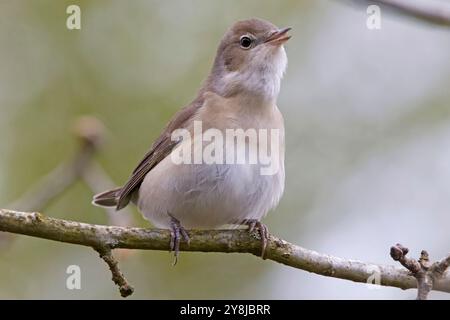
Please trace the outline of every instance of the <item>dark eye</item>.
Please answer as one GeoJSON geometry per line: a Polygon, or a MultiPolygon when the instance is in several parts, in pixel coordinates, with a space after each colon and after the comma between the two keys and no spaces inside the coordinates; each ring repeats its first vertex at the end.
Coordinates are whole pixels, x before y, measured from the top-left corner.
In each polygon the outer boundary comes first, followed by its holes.
{"type": "Polygon", "coordinates": [[[241,48],[245,49],[249,49],[251,46],[253,42],[253,40],[248,36],[242,36],[240,39],[240,44],[241,48]]]}

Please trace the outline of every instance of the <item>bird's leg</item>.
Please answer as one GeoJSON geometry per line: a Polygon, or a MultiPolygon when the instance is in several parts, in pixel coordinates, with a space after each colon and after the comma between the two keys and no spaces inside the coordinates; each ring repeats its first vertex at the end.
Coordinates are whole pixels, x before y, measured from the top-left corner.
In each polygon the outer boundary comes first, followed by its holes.
{"type": "Polygon", "coordinates": [[[174,217],[169,213],[168,214],[170,218],[171,237],[170,244],[170,252],[174,251],[174,258],[173,265],[177,265],[176,264],[178,260],[179,251],[181,238],[189,245],[190,241],[188,234],[185,229],[181,226],[180,221],[174,217]]]}
{"type": "Polygon", "coordinates": [[[266,248],[267,248],[269,238],[269,234],[267,226],[258,220],[254,219],[245,219],[242,224],[248,226],[248,230],[250,233],[254,231],[256,227],[257,228],[259,232],[261,239],[262,248],[261,251],[261,258],[265,259],[266,248]]]}

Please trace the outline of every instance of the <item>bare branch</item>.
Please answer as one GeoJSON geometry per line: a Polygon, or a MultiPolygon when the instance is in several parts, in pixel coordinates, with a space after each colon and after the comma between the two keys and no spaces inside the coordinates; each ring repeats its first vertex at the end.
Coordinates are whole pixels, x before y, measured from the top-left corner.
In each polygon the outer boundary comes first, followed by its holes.
{"type": "Polygon", "coordinates": [[[112,279],[114,283],[118,286],[122,297],[126,297],[130,295],[134,292],[134,288],[128,283],[123,274],[120,270],[118,266],[118,262],[117,261],[112,254],[111,249],[107,247],[103,247],[94,249],[99,253],[100,256],[108,265],[112,274],[112,279]]]}
{"type": "Polygon", "coordinates": [[[352,0],[352,2],[360,5],[379,4],[391,9],[395,13],[415,18],[421,21],[427,22],[435,25],[450,26],[450,4],[441,2],[426,0],[419,1],[403,0],[352,0]]]}
{"type": "Polygon", "coordinates": [[[448,256],[436,264],[434,272],[435,271],[440,277],[444,276],[445,272],[450,268],[450,254],[448,254],[448,256]]]}
{"type": "MultiPolygon", "coordinates": [[[[79,180],[83,180],[92,191],[96,193],[115,187],[115,185],[111,179],[99,164],[93,158],[100,148],[104,139],[105,133],[104,125],[96,118],[91,116],[82,116],[75,121],[72,129],[74,136],[79,143],[78,149],[69,161],[61,164],[56,168],[37,182],[23,195],[8,206],[20,210],[35,210],[40,211],[45,209],[52,201],[60,196],[70,187],[79,180]]],[[[123,226],[132,225],[132,215],[130,208],[124,208],[119,215],[113,208],[104,208],[108,215],[108,224],[123,226]]],[[[13,239],[13,235],[0,232],[0,244],[9,244],[13,239]]],[[[119,256],[124,257],[129,255],[131,251],[127,250],[122,250],[119,256]]]]}
{"type": "Polygon", "coordinates": [[[427,300],[428,295],[439,280],[443,278],[445,273],[449,266],[450,262],[450,255],[439,262],[432,264],[430,261],[428,251],[422,250],[419,260],[417,261],[406,256],[409,251],[409,249],[399,244],[392,247],[390,252],[391,256],[395,261],[399,261],[402,265],[410,271],[412,275],[416,278],[418,290],[417,300],[427,300]]]}
{"type": "MultiPolygon", "coordinates": [[[[169,251],[170,235],[169,230],[119,227],[96,225],[46,217],[39,213],[30,213],[7,210],[0,210],[0,231],[15,233],[56,241],[88,246],[98,250],[98,248],[107,248],[112,249],[119,248],[169,251]]],[[[406,270],[400,267],[379,265],[353,260],[349,260],[320,253],[300,247],[273,236],[270,236],[265,258],[293,267],[325,276],[365,283],[376,273],[380,276],[380,285],[408,289],[417,287],[416,279],[406,270]]],[[[180,250],[187,251],[236,253],[249,253],[259,256],[261,248],[260,240],[257,233],[252,234],[245,230],[219,230],[201,231],[189,230],[190,246],[182,243],[180,250]]],[[[450,275],[443,275],[434,282],[433,289],[450,293],[450,275]]],[[[448,258],[443,263],[448,263],[448,258]]]]}
{"type": "Polygon", "coordinates": [[[103,133],[104,129],[102,123],[95,118],[88,116],[79,118],[75,123],[73,131],[80,144],[79,149],[74,155],[72,159],[66,163],[60,165],[44,177],[33,186],[23,195],[8,206],[13,208],[27,210],[35,210],[40,211],[45,209],[51,202],[65,191],[78,180],[88,166],[98,149],[103,137],[103,133]]]}
{"type": "Polygon", "coordinates": [[[442,25],[446,25],[450,26],[450,5],[448,4],[434,2],[429,0],[420,2],[414,2],[402,0],[376,0],[372,2],[378,2],[388,6],[409,15],[422,20],[433,23],[442,25]]]}
{"type": "Polygon", "coordinates": [[[392,258],[396,261],[398,261],[406,268],[414,274],[415,273],[419,272],[421,269],[419,262],[406,256],[409,251],[409,249],[405,247],[400,244],[396,244],[395,246],[391,247],[390,254],[392,258]]]}

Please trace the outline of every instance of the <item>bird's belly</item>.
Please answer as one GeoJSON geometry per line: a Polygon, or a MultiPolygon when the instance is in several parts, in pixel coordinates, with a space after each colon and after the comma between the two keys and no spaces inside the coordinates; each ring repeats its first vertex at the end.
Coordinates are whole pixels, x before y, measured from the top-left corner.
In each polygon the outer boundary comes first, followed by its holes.
{"type": "Polygon", "coordinates": [[[142,214],[157,227],[169,228],[169,214],[178,219],[185,228],[215,228],[228,224],[240,223],[245,219],[260,219],[272,208],[277,204],[282,194],[284,186],[284,166],[273,175],[262,175],[259,164],[184,164],[176,165],[165,159],[146,176],[140,188],[137,204],[142,214]]]}
{"type": "MultiPolygon", "coordinates": [[[[147,174],[139,189],[137,204],[142,214],[156,226],[166,228],[170,226],[170,215],[178,219],[184,228],[217,228],[227,224],[241,223],[245,219],[260,219],[279,202],[284,189],[284,133],[281,116],[277,108],[271,108],[265,118],[249,119],[247,114],[233,116],[234,129],[251,128],[259,133],[252,136],[250,131],[248,139],[227,140],[227,128],[222,128],[218,122],[203,123],[203,129],[196,131],[194,122],[192,139],[182,139],[178,147],[147,174]],[[225,140],[213,139],[218,149],[214,149],[214,155],[219,155],[222,148],[223,157],[218,156],[218,161],[209,161],[208,152],[212,141],[201,136],[209,128],[220,128],[213,132],[221,132],[225,140]],[[190,159],[194,161],[190,163],[174,161],[173,156],[179,154],[176,150],[183,150],[182,155],[191,155],[190,159]],[[272,125],[274,117],[280,119],[278,127],[272,125]],[[196,154],[200,154],[201,162],[195,162],[196,154]],[[247,127],[242,124],[243,121],[253,126],[247,127]],[[270,135],[263,139],[263,133],[270,135]]],[[[217,104],[211,103],[203,110],[221,110],[227,107],[221,99],[217,104]]],[[[211,115],[209,119],[223,119],[224,115],[211,115]]],[[[238,102],[229,104],[235,106],[238,102]]]]}

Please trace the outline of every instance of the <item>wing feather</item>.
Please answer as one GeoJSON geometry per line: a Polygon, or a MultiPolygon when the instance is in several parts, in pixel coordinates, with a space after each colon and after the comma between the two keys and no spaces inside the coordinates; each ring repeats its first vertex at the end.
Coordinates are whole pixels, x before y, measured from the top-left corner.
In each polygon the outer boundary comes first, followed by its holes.
{"type": "Polygon", "coordinates": [[[179,111],[169,123],[159,137],[155,142],[150,150],[146,153],[141,161],[133,171],[129,179],[119,192],[119,201],[118,199],[116,210],[119,210],[127,206],[131,199],[132,195],[142,182],[149,171],[153,169],[156,165],[171,153],[174,148],[181,141],[171,141],[171,133],[176,129],[186,127],[192,117],[196,114],[198,110],[203,104],[201,100],[197,99],[196,101],[179,111]]]}

